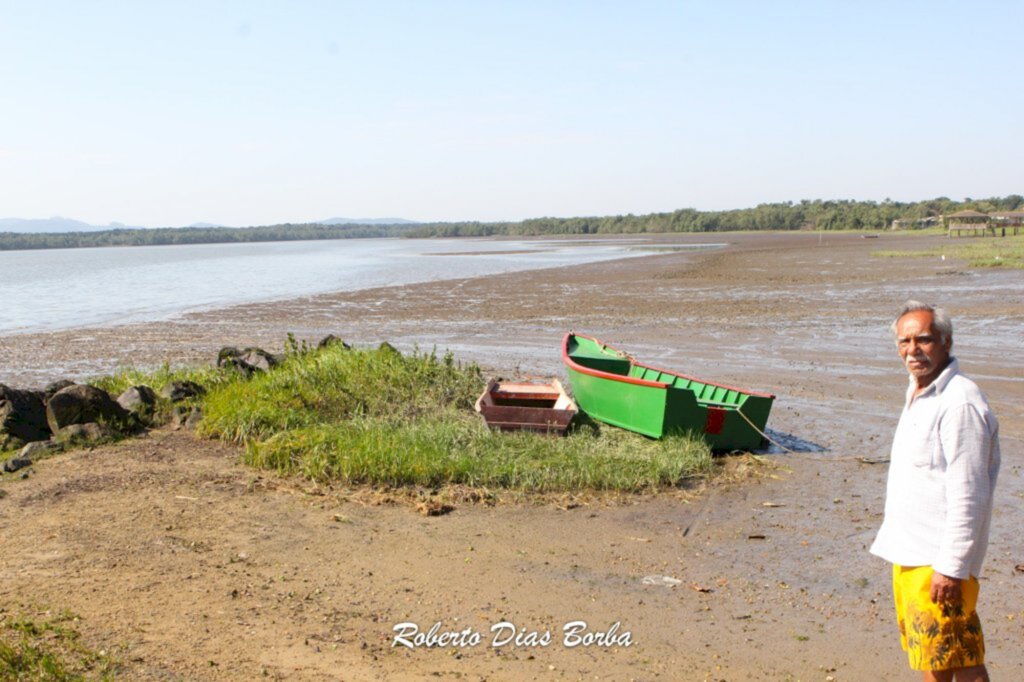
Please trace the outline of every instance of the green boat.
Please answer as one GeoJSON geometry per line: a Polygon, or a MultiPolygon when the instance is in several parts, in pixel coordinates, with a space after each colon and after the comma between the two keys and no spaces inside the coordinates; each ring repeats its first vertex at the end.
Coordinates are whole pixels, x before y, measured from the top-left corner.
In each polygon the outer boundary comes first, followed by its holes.
{"type": "Polygon", "coordinates": [[[563,338],[562,357],[567,367],[574,397],[581,410],[597,420],[655,438],[677,431],[700,432],[714,450],[753,450],[765,443],[764,430],[775,396],[712,383],[677,373],[644,365],[627,354],[596,339],[570,332],[563,338]]]}

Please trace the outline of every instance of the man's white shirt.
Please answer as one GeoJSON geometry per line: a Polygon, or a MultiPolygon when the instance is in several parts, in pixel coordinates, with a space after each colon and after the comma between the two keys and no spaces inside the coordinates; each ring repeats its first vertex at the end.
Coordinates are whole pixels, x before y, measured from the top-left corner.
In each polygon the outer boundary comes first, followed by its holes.
{"type": "Polygon", "coordinates": [[[929,566],[942,575],[963,579],[979,575],[987,548],[993,503],[993,494],[1000,465],[998,424],[985,398],[975,383],[959,373],[957,359],[951,358],[950,363],[922,393],[914,398],[916,383],[911,376],[906,400],[893,442],[888,478],[884,520],[870,551],[889,562],[903,566],[929,566]]]}

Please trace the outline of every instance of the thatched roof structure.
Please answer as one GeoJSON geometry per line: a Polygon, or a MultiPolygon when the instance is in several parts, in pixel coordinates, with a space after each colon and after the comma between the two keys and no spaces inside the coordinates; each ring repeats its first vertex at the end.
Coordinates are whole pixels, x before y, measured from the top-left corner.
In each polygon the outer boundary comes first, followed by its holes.
{"type": "Polygon", "coordinates": [[[945,216],[946,219],[955,219],[964,222],[980,222],[977,218],[986,221],[989,219],[988,214],[973,210],[966,209],[968,210],[962,210],[949,215],[945,216]],[[976,219],[974,220],[963,220],[965,219],[976,219]]]}

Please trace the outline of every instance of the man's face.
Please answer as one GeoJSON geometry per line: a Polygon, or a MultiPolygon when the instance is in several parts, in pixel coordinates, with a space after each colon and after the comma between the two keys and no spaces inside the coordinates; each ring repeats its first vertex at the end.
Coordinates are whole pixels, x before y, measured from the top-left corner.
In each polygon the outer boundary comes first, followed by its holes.
{"type": "Polygon", "coordinates": [[[918,387],[923,388],[929,385],[941,372],[948,362],[951,346],[951,338],[941,341],[933,325],[933,313],[926,311],[914,311],[904,315],[897,321],[897,340],[898,352],[908,371],[916,379],[918,387]]]}

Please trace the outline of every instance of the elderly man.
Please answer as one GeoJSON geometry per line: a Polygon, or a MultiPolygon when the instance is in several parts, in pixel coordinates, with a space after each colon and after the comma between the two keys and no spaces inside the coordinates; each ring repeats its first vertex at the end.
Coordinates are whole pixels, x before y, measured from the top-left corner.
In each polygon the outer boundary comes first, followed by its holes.
{"type": "Polygon", "coordinates": [[[997,422],[978,386],[960,373],[957,361],[952,355],[952,324],[944,310],[909,300],[892,325],[898,350],[911,379],[892,447],[884,520],[870,551],[893,564],[893,588],[902,646],[908,653],[911,667],[922,672],[924,681],[987,681],[981,625],[976,610],[979,587],[977,580],[987,548],[994,490],[1000,462],[997,422]]]}

